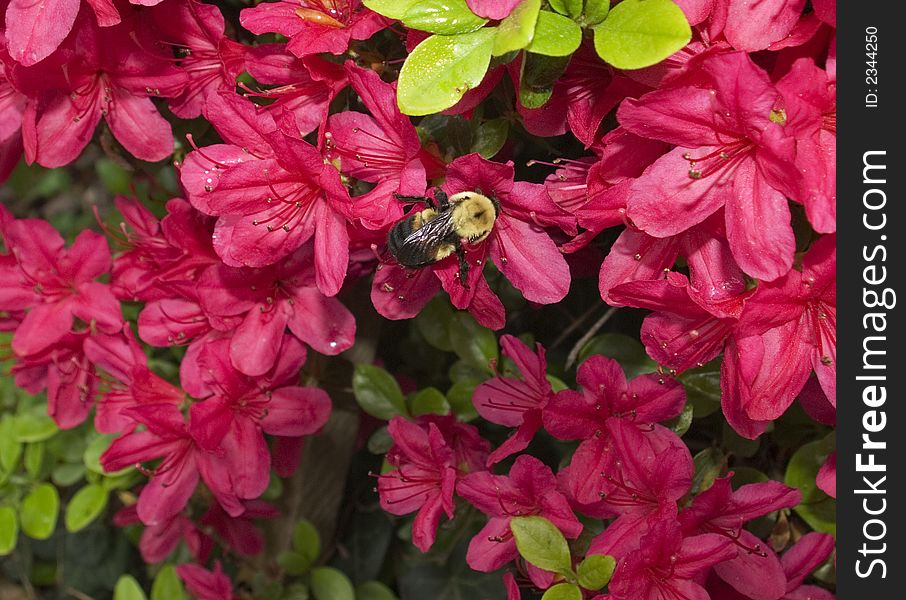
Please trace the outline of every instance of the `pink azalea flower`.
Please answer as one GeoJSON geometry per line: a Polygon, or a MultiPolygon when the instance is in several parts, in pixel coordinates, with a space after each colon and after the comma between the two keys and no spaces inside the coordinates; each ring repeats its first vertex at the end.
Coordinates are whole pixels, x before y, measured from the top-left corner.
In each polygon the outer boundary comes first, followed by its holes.
{"type": "Polygon", "coordinates": [[[473,13],[479,16],[494,20],[502,20],[510,14],[522,0],[466,0],[466,4],[473,13]]]}
{"type": "MultiPolygon", "coordinates": [[[[194,559],[201,562],[206,562],[213,549],[214,541],[200,529],[185,514],[178,514],[170,519],[157,525],[145,527],[139,540],[139,550],[143,560],[150,564],[160,563],[167,559],[183,540],[194,559]]],[[[119,528],[141,523],[137,513],[137,505],[133,504],[120,509],[113,517],[113,521],[119,528]]]]}
{"type": "Polygon", "coordinates": [[[245,508],[232,488],[229,465],[215,455],[200,448],[190,434],[188,424],[176,406],[170,403],[158,404],[145,404],[123,411],[145,429],[133,427],[117,438],[101,456],[101,464],[107,472],[116,471],[160,458],[164,459],[152,470],[143,469],[151,480],[142,490],[137,505],[138,516],[145,525],[159,525],[183,510],[201,478],[219,502],[229,514],[240,515],[245,508]]]}
{"type": "Polygon", "coordinates": [[[412,542],[425,553],[433,544],[442,513],[452,520],[454,511],[453,497],[457,473],[454,455],[437,426],[433,422],[423,427],[396,416],[388,425],[388,430],[394,441],[394,446],[387,455],[387,459],[396,469],[381,475],[378,480],[378,490],[382,509],[392,514],[403,515],[417,511],[412,531],[412,542]]]}
{"type": "Polygon", "coordinates": [[[306,358],[305,348],[301,343],[288,336],[283,342],[280,357],[269,372],[261,377],[253,378],[236,371],[230,361],[230,340],[225,338],[207,343],[193,359],[183,359],[197,364],[181,374],[185,390],[197,398],[207,398],[202,402],[194,403],[190,410],[191,422],[188,430],[200,447],[209,452],[216,453],[229,465],[229,477],[233,490],[240,498],[253,499],[261,495],[267,487],[270,473],[270,455],[263,433],[296,437],[316,433],[327,422],[331,407],[330,399],[322,389],[296,386],[299,371],[306,358]]]}
{"type": "Polygon", "coordinates": [[[736,490],[732,490],[729,476],[717,479],[711,487],[697,495],[692,503],[680,513],[679,520],[686,535],[701,533],[719,535],[728,541],[733,554],[730,559],[715,566],[716,574],[739,591],[749,594],[756,600],[775,600],[783,594],[786,581],[780,562],[772,550],[753,534],[742,528],[746,522],[774,511],[795,506],[801,501],[801,495],[798,490],[773,481],[745,485],[736,490]]]}
{"type": "Polygon", "coordinates": [[[658,452],[674,444],[673,433],[656,423],[679,415],[685,402],[685,393],[682,384],[673,379],[654,374],[643,375],[628,382],[618,361],[596,354],[580,365],[577,375],[577,381],[584,391],[563,390],[549,401],[543,412],[544,427],[556,438],[566,440],[583,440],[573,457],[570,469],[570,492],[580,503],[591,503],[600,500],[601,484],[601,473],[611,458],[608,423],[625,419],[631,426],[647,429],[644,435],[658,452]]]}
{"type": "Polygon", "coordinates": [[[114,136],[130,154],[142,160],[159,161],[173,153],[173,138],[170,124],[158,113],[150,96],[172,97],[179,94],[187,81],[186,74],[163,57],[159,57],[140,47],[135,39],[135,17],[113,27],[98,28],[83,12],[76,24],[73,32],[54,54],[32,67],[14,66],[11,75],[12,82],[20,91],[34,100],[34,107],[26,112],[25,145],[27,159],[48,167],[59,167],[74,160],[91,139],[96,126],[103,116],[114,136]]]}
{"type": "MultiPolygon", "coordinates": [[[[490,237],[475,246],[466,248],[466,261],[471,265],[465,285],[460,279],[457,257],[451,256],[420,271],[433,271],[457,308],[468,309],[479,322],[494,329],[502,328],[505,320],[502,304],[487,285],[482,273],[485,260],[489,257],[509,281],[530,301],[545,304],[557,302],[567,294],[570,281],[569,269],[552,239],[538,226],[546,224],[546,216],[561,214],[540,185],[514,181],[513,163],[500,164],[485,160],[475,153],[455,159],[449,166],[443,190],[450,195],[463,191],[480,190],[483,195],[496,198],[500,205],[500,210],[490,237]]],[[[431,296],[424,290],[436,290],[436,284],[423,273],[410,277],[410,271],[389,263],[376,278],[372,290],[372,299],[378,312],[389,318],[408,318],[402,315],[417,314],[431,296]],[[408,297],[396,285],[400,281],[407,287],[408,297]],[[408,303],[408,310],[400,309],[399,303],[408,303]],[[417,277],[417,285],[411,283],[417,277]]]]}
{"type": "Polygon", "coordinates": [[[226,320],[224,330],[232,333],[230,356],[235,367],[242,372],[254,376],[261,375],[270,370],[279,357],[286,327],[298,338],[322,354],[336,355],[352,346],[355,335],[355,322],[351,313],[336,298],[324,296],[316,287],[310,248],[303,248],[273,266],[259,269],[237,268],[221,265],[209,269],[200,276],[197,288],[202,308],[208,315],[226,320]]]}
{"type": "MultiPolygon", "coordinates": [[[[834,538],[827,534],[812,532],[803,536],[788,550],[783,555],[780,560],[785,582],[785,592],[777,600],[834,600],[834,595],[825,589],[817,586],[803,584],[806,577],[818,566],[825,561],[834,548],[834,538]]],[[[712,600],[754,600],[763,596],[760,585],[746,588],[742,591],[737,590],[713,573],[707,580],[707,588],[712,600]]]]}
{"type": "Polygon", "coordinates": [[[535,352],[517,338],[505,334],[500,340],[503,353],[515,362],[523,379],[498,376],[483,383],[476,388],[472,400],[478,413],[487,421],[501,425],[516,428],[516,432],[489,456],[487,462],[488,467],[526,448],[542,425],[542,411],[554,394],[547,378],[547,366],[544,348],[537,342],[535,352]]]}
{"type": "Polygon", "coordinates": [[[816,480],[816,483],[819,488],[831,497],[836,498],[836,452],[832,452],[827,458],[819,470],[816,480]]]}
{"type": "Polygon", "coordinates": [[[274,264],[314,238],[317,287],[328,295],[335,295],[341,287],[347,269],[349,240],[345,222],[352,217],[352,204],[335,168],[324,160],[315,147],[279,131],[272,114],[258,109],[250,102],[230,92],[211,96],[206,104],[206,115],[227,143],[195,150],[188,155],[181,168],[181,181],[193,206],[205,213],[218,216],[214,237],[214,248],[227,265],[259,267],[274,264]]]}
{"type": "Polygon", "coordinates": [[[708,594],[695,580],[698,575],[710,567],[734,556],[736,551],[729,540],[715,534],[707,534],[684,537],[675,521],[666,520],[656,523],[647,534],[641,537],[639,549],[631,553],[620,561],[608,587],[611,600],[636,600],[640,598],[682,598],[692,600],[707,600],[708,594]]]}
{"type": "Polygon", "coordinates": [[[71,429],[84,422],[91,410],[99,386],[99,382],[92,364],[83,350],[84,344],[89,335],[88,330],[75,333],[66,333],[50,345],[34,353],[16,357],[16,364],[10,369],[17,386],[33,395],[47,389],[48,414],[61,429],[71,429]]]}
{"type": "Polygon", "coordinates": [[[145,12],[157,28],[152,34],[164,47],[164,52],[168,54],[175,52],[179,67],[188,74],[188,82],[181,94],[167,102],[177,117],[188,119],[200,116],[207,97],[221,89],[233,90],[237,78],[245,69],[246,47],[224,36],[225,24],[220,10],[216,5],[202,3],[196,0],[188,0],[183,2],[160,5],[145,12]]]}
{"type": "Polygon", "coordinates": [[[338,161],[341,172],[355,179],[377,184],[374,189],[361,196],[357,205],[360,209],[356,215],[369,228],[380,229],[402,218],[404,204],[393,198],[394,193],[410,196],[424,195],[426,184],[426,171],[422,161],[423,151],[415,128],[408,117],[401,114],[397,106],[395,89],[389,84],[384,83],[374,71],[361,69],[348,60],[344,66],[351,85],[370,114],[353,111],[346,111],[333,114],[327,119],[327,130],[324,134],[324,154],[330,160],[338,161]]]}
{"type": "Polygon", "coordinates": [[[391,22],[384,17],[367,9],[360,0],[278,0],[274,2],[263,2],[254,7],[243,9],[240,14],[240,21],[243,27],[258,35],[270,32],[279,33],[289,38],[288,50],[300,57],[320,53],[343,54],[349,47],[351,40],[364,40],[386,27],[391,22]]]}
{"type": "Polygon", "coordinates": [[[47,222],[32,218],[12,221],[5,228],[6,241],[15,259],[15,264],[0,262],[0,310],[13,311],[27,311],[12,340],[12,349],[21,356],[43,352],[66,336],[72,330],[74,318],[80,320],[94,330],[113,333],[120,329],[122,321],[119,303],[111,292],[109,287],[94,280],[111,270],[111,254],[102,235],[88,230],[82,231],[68,249],[61,235],[47,222]]]}
{"type": "Polygon", "coordinates": [[[565,496],[556,490],[556,479],[551,469],[539,460],[528,455],[519,455],[511,468],[508,476],[496,475],[486,471],[466,475],[457,483],[456,492],[491,518],[485,527],[472,538],[467,554],[467,562],[472,569],[484,572],[491,572],[516,559],[519,555],[510,527],[510,520],[514,517],[534,515],[545,517],[561,530],[567,538],[576,539],[584,528],[576,518],[565,496]]]}
{"type": "Polygon", "coordinates": [[[633,184],[626,212],[636,226],[650,235],[662,238],[675,235],[698,224],[724,206],[727,235],[733,255],[743,271],[758,279],[771,280],[784,275],[792,265],[795,243],[785,191],[796,187],[794,160],[795,140],[771,117],[778,94],[765,73],[744,53],[712,55],[701,63],[701,81],[695,85],[672,87],[649,93],[637,100],[628,99],[621,106],[617,114],[622,126],[635,134],[664,141],[678,146],[651,165],[633,184]]]}
{"type": "Polygon", "coordinates": [[[18,92],[11,84],[6,74],[7,67],[2,59],[5,49],[5,40],[4,33],[0,31],[0,183],[5,181],[22,156],[23,149],[21,131],[22,123],[27,101],[26,97],[18,92]]]}
{"type": "Polygon", "coordinates": [[[727,348],[721,380],[723,392],[722,401],[729,420],[744,435],[751,435],[754,431],[743,432],[746,420],[765,422],[778,418],[799,394],[813,370],[828,399],[835,405],[836,397],[836,304],[835,271],[836,263],[835,236],[829,235],[819,239],[803,256],[801,271],[793,270],[777,281],[760,284],[755,293],[746,303],[732,346],[727,348]]]}
{"type": "Polygon", "coordinates": [[[289,121],[295,126],[287,134],[304,137],[326,122],[330,103],[342,89],[346,88],[349,82],[343,67],[315,55],[299,58],[287,51],[285,44],[263,44],[249,49],[246,58],[246,68],[259,84],[275,87],[246,92],[251,97],[272,99],[273,101],[261,108],[272,113],[276,122],[286,127],[289,121]]]}
{"type": "Polygon", "coordinates": [[[101,400],[97,405],[94,423],[97,430],[103,433],[120,433],[132,424],[133,420],[123,414],[124,410],[144,404],[168,403],[178,406],[184,401],[185,397],[181,390],[171,384],[150,370],[147,365],[147,357],[143,349],[134,338],[129,325],[124,325],[122,333],[115,335],[98,334],[87,338],[84,343],[84,351],[86,356],[93,364],[112,376],[113,380],[108,383],[101,400]]]}
{"type": "Polygon", "coordinates": [[[199,600],[232,600],[236,598],[232,591],[232,583],[227,575],[223,573],[219,560],[215,562],[214,571],[209,571],[198,565],[192,564],[181,564],[176,566],[176,570],[179,576],[185,583],[188,590],[199,600]]]}
{"type": "MultiPolygon", "coordinates": [[[[63,41],[74,27],[80,8],[84,6],[81,0],[51,0],[43,2],[31,2],[27,0],[10,0],[6,10],[6,32],[10,40],[10,53],[15,60],[25,66],[31,66],[49,56],[63,41]]],[[[119,12],[112,0],[87,0],[86,3],[93,12],[98,26],[107,27],[120,23],[121,19],[119,12]]],[[[132,4],[150,6],[157,4],[163,0],[129,0],[132,4]]]]}
{"type": "Polygon", "coordinates": [[[836,229],[836,82],[828,77],[825,71],[817,67],[811,59],[803,58],[796,61],[789,72],[776,84],[783,97],[783,105],[787,115],[789,127],[797,129],[796,166],[802,174],[801,185],[795,198],[804,204],[809,221],[818,233],[833,233],[836,229]]]}
{"type": "Polygon", "coordinates": [[[453,452],[454,464],[460,474],[484,470],[490,448],[489,442],[482,437],[475,426],[461,421],[454,415],[437,415],[429,414],[418,417],[416,420],[421,426],[426,427],[431,424],[437,427],[448,446],[453,452]]]}
{"type": "Polygon", "coordinates": [[[271,519],[279,516],[279,512],[273,505],[261,500],[248,500],[244,502],[245,510],[241,515],[235,517],[230,515],[218,504],[212,504],[208,511],[199,519],[199,525],[211,529],[216,532],[221,542],[225,548],[245,556],[253,556],[261,553],[266,545],[262,531],[254,524],[253,519],[271,519]]]}

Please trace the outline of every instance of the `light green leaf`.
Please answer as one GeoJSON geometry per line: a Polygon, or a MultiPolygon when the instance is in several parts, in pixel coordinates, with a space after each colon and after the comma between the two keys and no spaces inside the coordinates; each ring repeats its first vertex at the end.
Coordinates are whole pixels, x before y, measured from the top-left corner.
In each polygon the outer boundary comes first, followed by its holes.
{"type": "Polygon", "coordinates": [[[158,573],[154,580],[151,590],[151,600],[186,600],[186,594],[182,583],[173,565],[165,565],[158,573]]]}
{"type": "Polygon", "coordinates": [[[685,46],[691,40],[691,29],[681,9],[670,0],[625,0],[613,8],[605,20],[594,28],[594,43],[598,54],[607,62],[620,69],[638,69],[657,64],[685,46]]]}
{"type": "Polygon", "coordinates": [[[379,419],[389,420],[395,416],[407,414],[405,399],[397,382],[387,371],[379,367],[363,363],[356,365],[353,377],[353,392],[358,403],[365,412],[379,419]]]}
{"type": "Polygon", "coordinates": [[[607,18],[610,8],[610,0],[586,0],[582,19],[587,27],[591,27],[600,23],[607,18]]]}
{"type": "Polygon", "coordinates": [[[670,420],[665,424],[681,438],[688,431],[692,423],[694,415],[694,409],[692,403],[686,402],[680,415],[670,420]]]}
{"type": "Polygon", "coordinates": [[[321,548],[321,541],[319,532],[311,522],[303,518],[296,524],[293,535],[292,544],[295,551],[301,555],[308,557],[312,562],[320,556],[321,548]]]}
{"type": "Polygon", "coordinates": [[[557,527],[544,517],[536,516],[527,516],[511,518],[510,526],[520,555],[531,564],[542,569],[563,574],[571,573],[571,564],[570,551],[566,539],[557,527]]]}
{"type": "Polygon", "coordinates": [[[17,441],[24,443],[30,443],[43,441],[53,436],[58,430],[57,426],[48,415],[31,412],[17,415],[14,420],[14,431],[17,441]]]}
{"type": "Polygon", "coordinates": [[[26,445],[23,461],[26,471],[32,478],[38,478],[44,464],[45,446],[43,442],[37,442],[26,445]]]}
{"type": "Polygon", "coordinates": [[[458,356],[469,365],[487,373],[492,374],[490,363],[498,359],[498,350],[496,337],[493,332],[480,326],[471,315],[465,312],[459,312],[455,316],[451,325],[450,334],[451,345],[458,356]]]}
{"type": "Polygon", "coordinates": [[[305,574],[311,568],[313,561],[308,557],[296,552],[287,551],[279,554],[277,558],[277,562],[284,570],[287,574],[296,576],[305,574]]]}
{"type": "Polygon", "coordinates": [[[84,528],[97,518],[106,507],[108,499],[108,492],[102,485],[94,484],[89,484],[79,490],[72,498],[66,508],[64,521],[67,531],[74,533],[84,528]]]}
{"type": "Polygon", "coordinates": [[[116,436],[98,434],[92,438],[84,452],[83,457],[83,462],[87,470],[98,474],[111,476],[123,474],[128,471],[134,470],[128,467],[113,473],[106,473],[100,463],[100,457],[108,448],[116,436]]]}
{"type": "Polygon", "coordinates": [[[577,567],[578,582],[584,588],[590,590],[599,590],[608,584],[612,576],[616,566],[616,561],[612,556],[606,555],[588,555],[577,567]]]}
{"type": "Polygon", "coordinates": [[[445,415],[449,414],[451,409],[444,394],[439,390],[433,387],[429,387],[418,391],[412,397],[409,403],[411,414],[417,416],[432,414],[439,415],[445,415]]]}
{"type": "Polygon", "coordinates": [[[541,11],[538,17],[535,32],[531,42],[525,49],[530,52],[548,56],[569,56],[580,46],[582,38],[582,32],[580,27],[571,19],[562,15],[548,11],[541,11]]]}
{"type": "Polygon", "coordinates": [[[67,487],[73,485],[83,478],[85,474],[85,468],[83,464],[61,463],[54,467],[51,473],[51,479],[58,487],[67,487]]]}
{"type": "Polygon", "coordinates": [[[488,21],[471,12],[466,4],[465,0],[422,0],[410,6],[401,20],[409,28],[445,35],[454,35],[472,32],[482,27],[488,21]]]}
{"type": "Polygon", "coordinates": [[[355,591],[355,600],[398,600],[397,596],[392,591],[392,590],[382,583],[375,581],[369,581],[356,586],[355,591]]]}
{"type": "Polygon", "coordinates": [[[35,539],[47,539],[54,532],[59,512],[60,500],[58,492],[53,485],[45,483],[33,489],[23,500],[20,511],[21,529],[27,535],[35,539]]]}
{"type": "Polygon", "coordinates": [[[13,552],[17,544],[18,534],[18,522],[16,512],[12,507],[6,506],[0,506],[0,556],[6,556],[13,552]]]}
{"type": "Polygon", "coordinates": [[[146,595],[135,578],[130,575],[122,575],[117,581],[114,590],[113,600],[146,600],[146,595]]]}
{"type": "Polygon", "coordinates": [[[421,2],[423,0],[364,0],[365,6],[377,13],[392,19],[402,19],[406,13],[412,6],[421,2]]]}
{"type": "Polygon", "coordinates": [[[542,600],[582,600],[582,593],[579,587],[570,583],[560,583],[546,590],[541,599],[542,600]]]}
{"type": "Polygon", "coordinates": [[[500,56],[526,47],[532,40],[541,5],[541,0],[523,0],[507,17],[502,20],[496,30],[496,36],[493,49],[493,56],[500,56]]]}
{"type": "Polygon", "coordinates": [[[483,28],[471,33],[452,36],[433,35],[420,43],[411,53],[402,67],[398,81],[397,101],[400,109],[404,114],[418,116],[442,111],[456,104],[466,92],[480,85],[489,66],[495,34],[494,28],[483,28]]]}
{"type": "Polygon", "coordinates": [[[15,424],[12,417],[8,416],[4,416],[0,423],[0,470],[10,472],[16,469],[22,452],[22,445],[17,438],[15,434],[15,424]]]}
{"type": "Polygon", "coordinates": [[[311,590],[316,600],[355,600],[355,591],[348,577],[340,571],[332,567],[318,567],[312,571],[311,578],[311,590]]]}
{"type": "Polygon", "coordinates": [[[554,10],[562,15],[564,15],[575,18],[582,14],[583,6],[583,0],[549,0],[550,5],[554,10]]]}

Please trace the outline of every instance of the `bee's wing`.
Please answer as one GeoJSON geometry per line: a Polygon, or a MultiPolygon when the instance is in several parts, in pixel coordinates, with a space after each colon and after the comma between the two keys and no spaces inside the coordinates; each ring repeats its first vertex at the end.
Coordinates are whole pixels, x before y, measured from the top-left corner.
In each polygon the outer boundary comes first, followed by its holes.
{"type": "Polygon", "coordinates": [[[425,223],[418,229],[410,233],[403,242],[397,254],[401,263],[422,266],[435,262],[434,258],[439,248],[444,244],[450,243],[451,238],[455,238],[451,213],[443,212],[425,223]]]}

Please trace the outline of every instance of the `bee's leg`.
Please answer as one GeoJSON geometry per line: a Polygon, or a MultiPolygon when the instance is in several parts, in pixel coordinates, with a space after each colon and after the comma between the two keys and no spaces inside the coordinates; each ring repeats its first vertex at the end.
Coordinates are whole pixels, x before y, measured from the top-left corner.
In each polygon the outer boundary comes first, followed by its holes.
{"type": "Polygon", "coordinates": [[[396,199],[402,202],[411,203],[417,203],[426,202],[430,205],[433,203],[432,199],[424,196],[411,196],[394,193],[393,196],[396,199]]]}
{"type": "Polygon", "coordinates": [[[441,211],[446,211],[449,207],[449,199],[447,194],[440,188],[436,186],[435,191],[435,198],[438,204],[441,211]]]}
{"type": "Polygon", "coordinates": [[[456,251],[459,262],[459,276],[460,282],[465,288],[469,289],[468,281],[469,265],[467,259],[465,250],[460,245],[456,251]]]}

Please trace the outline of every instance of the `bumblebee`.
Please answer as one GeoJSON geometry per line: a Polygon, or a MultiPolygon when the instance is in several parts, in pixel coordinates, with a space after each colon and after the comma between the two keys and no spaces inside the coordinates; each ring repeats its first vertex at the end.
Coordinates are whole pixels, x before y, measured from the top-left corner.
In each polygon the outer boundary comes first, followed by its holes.
{"type": "Polygon", "coordinates": [[[500,209],[498,201],[479,192],[462,192],[449,196],[437,187],[433,199],[429,197],[393,195],[399,200],[405,202],[424,202],[429,208],[414,212],[395,224],[388,234],[388,250],[403,267],[420,268],[440,261],[455,253],[459,260],[460,282],[466,286],[469,266],[465,254],[464,244],[476,244],[486,239],[491,233],[500,209]]]}

